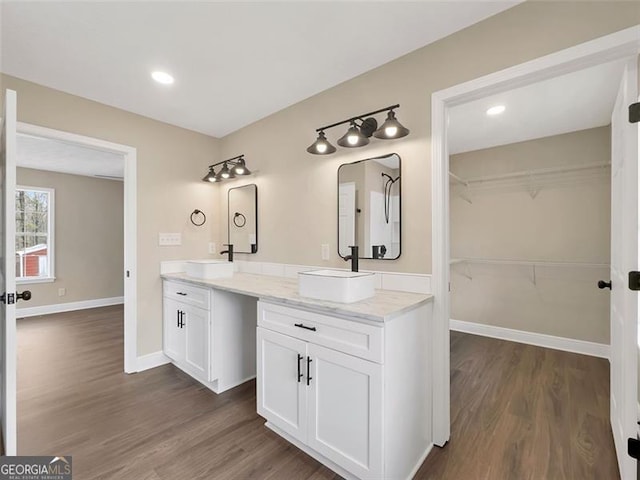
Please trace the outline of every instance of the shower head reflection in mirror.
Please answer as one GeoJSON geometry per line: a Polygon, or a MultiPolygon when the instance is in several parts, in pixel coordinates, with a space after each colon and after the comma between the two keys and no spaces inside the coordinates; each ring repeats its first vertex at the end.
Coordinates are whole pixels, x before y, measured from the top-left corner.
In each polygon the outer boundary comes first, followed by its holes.
{"type": "Polygon", "coordinates": [[[343,258],[350,254],[349,245],[359,246],[359,258],[368,259],[390,260],[397,259],[401,253],[401,158],[396,154],[381,156],[341,165],[338,170],[338,253],[343,258]]]}

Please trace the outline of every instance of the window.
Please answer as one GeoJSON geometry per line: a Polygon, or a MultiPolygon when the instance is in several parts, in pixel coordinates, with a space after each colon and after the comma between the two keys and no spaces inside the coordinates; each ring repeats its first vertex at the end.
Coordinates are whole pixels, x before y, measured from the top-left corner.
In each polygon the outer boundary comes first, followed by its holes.
{"type": "Polygon", "coordinates": [[[23,283],[30,283],[54,280],[54,244],[53,239],[54,190],[45,188],[17,186],[16,191],[16,232],[15,236],[16,270],[16,280],[23,283]]]}

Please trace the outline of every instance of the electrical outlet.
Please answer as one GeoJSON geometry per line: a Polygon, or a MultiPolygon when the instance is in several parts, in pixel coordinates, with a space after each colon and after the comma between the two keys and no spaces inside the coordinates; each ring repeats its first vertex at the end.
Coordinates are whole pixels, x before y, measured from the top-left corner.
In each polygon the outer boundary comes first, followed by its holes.
{"type": "Polygon", "coordinates": [[[66,294],[66,288],[59,288],[58,291],[58,296],[65,296],[66,294]]]}
{"type": "Polygon", "coordinates": [[[322,260],[328,261],[330,258],[330,245],[328,244],[321,244],[321,256],[322,260]]]}
{"type": "Polygon", "coordinates": [[[181,233],[158,233],[158,242],[159,246],[177,246],[181,245],[181,233]]]}
{"type": "Polygon", "coordinates": [[[208,247],[208,253],[211,254],[216,254],[217,252],[216,243],[214,242],[209,242],[208,247]]]}

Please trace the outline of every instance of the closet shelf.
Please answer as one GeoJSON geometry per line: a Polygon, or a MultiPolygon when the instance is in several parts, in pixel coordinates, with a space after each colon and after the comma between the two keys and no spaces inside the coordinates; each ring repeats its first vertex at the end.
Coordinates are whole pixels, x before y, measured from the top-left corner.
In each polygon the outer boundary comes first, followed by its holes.
{"type": "Polygon", "coordinates": [[[463,263],[484,264],[525,266],[556,267],[573,267],[596,268],[610,268],[609,264],[601,263],[573,262],[536,261],[520,260],[500,259],[478,258],[452,258],[450,261],[450,265],[463,263]]]}
{"type": "Polygon", "coordinates": [[[542,187],[548,185],[569,184],[602,176],[609,171],[610,162],[577,165],[536,169],[499,174],[468,178],[464,178],[449,171],[450,182],[458,185],[457,192],[467,202],[472,203],[469,193],[472,190],[485,188],[523,186],[527,187],[532,198],[536,196],[542,187]]]}
{"type": "Polygon", "coordinates": [[[504,265],[515,266],[523,266],[531,268],[531,282],[537,286],[537,267],[557,267],[564,268],[568,267],[587,268],[609,268],[610,264],[581,262],[564,262],[542,261],[511,260],[505,259],[469,258],[468,258],[452,258],[449,265],[464,264],[465,267],[463,275],[470,280],[474,280],[469,267],[470,264],[504,265]]]}

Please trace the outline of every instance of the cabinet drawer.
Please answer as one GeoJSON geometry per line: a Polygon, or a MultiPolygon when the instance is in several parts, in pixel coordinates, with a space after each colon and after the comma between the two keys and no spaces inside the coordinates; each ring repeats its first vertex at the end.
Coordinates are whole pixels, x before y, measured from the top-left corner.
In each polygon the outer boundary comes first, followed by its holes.
{"type": "Polygon", "coordinates": [[[164,297],[185,303],[193,305],[206,310],[210,310],[210,289],[191,285],[183,283],[165,280],[163,283],[163,293],[164,297]]]}
{"type": "Polygon", "coordinates": [[[356,322],[345,319],[311,312],[304,310],[263,302],[258,302],[258,325],[296,338],[379,363],[383,363],[383,328],[356,322]]]}

